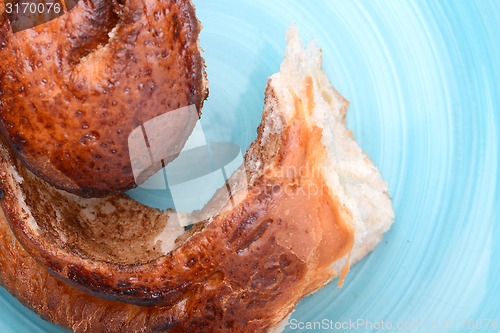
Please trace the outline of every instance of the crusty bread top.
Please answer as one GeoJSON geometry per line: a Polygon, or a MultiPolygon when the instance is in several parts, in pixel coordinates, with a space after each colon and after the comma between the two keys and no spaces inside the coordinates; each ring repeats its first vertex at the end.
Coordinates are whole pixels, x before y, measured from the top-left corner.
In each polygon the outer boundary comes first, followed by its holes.
{"type": "MultiPolygon", "coordinates": [[[[56,187],[84,197],[101,197],[123,192],[137,186],[131,163],[150,165],[149,154],[133,156],[129,151],[129,135],[143,124],[160,115],[169,114],[168,129],[161,132],[164,153],[164,163],[168,163],[182,148],[199,118],[203,102],[208,94],[204,62],[201,56],[198,37],[201,27],[195,15],[195,9],[190,0],[170,1],[136,1],[91,0],[79,2],[77,6],[65,15],[40,26],[15,33],[11,31],[6,12],[0,6],[0,130],[18,156],[35,174],[56,187]],[[198,112],[171,112],[192,105],[198,112]]],[[[161,168],[159,161],[143,172],[150,176],[161,168]]],[[[149,131],[148,141],[155,140],[149,131]]]]}

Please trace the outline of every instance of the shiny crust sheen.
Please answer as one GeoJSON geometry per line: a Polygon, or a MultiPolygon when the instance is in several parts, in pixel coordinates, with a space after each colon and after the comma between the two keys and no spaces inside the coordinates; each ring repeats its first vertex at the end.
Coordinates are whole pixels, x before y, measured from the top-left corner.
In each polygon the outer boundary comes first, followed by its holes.
{"type": "MultiPolygon", "coordinates": [[[[144,277],[149,276],[149,281],[138,281],[154,289],[156,283],[162,283],[162,303],[146,307],[122,303],[90,296],[51,276],[27,254],[13,236],[3,218],[0,225],[0,253],[11,253],[7,256],[0,256],[0,267],[3,283],[11,293],[46,319],[79,332],[264,332],[285,318],[302,298],[320,288],[336,275],[331,265],[350,250],[349,237],[333,242],[329,239],[330,230],[335,224],[331,220],[323,221],[330,225],[317,225],[315,229],[303,232],[295,228],[308,227],[303,219],[285,218],[271,214],[270,218],[265,218],[270,209],[281,200],[284,192],[279,189],[286,184],[281,180],[259,176],[260,171],[247,165],[252,184],[261,190],[249,195],[250,199],[220,218],[216,218],[204,228],[193,235],[178,248],[159,261],[154,261],[141,267],[128,266],[114,272],[114,280],[96,276],[86,275],[88,285],[99,284],[98,289],[117,282],[115,278],[142,271],[144,277]],[[337,245],[342,250],[333,250],[337,245]],[[306,248],[311,250],[304,254],[306,248]]],[[[247,153],[247,160],[259,159],[263,163],[279,163],[287,158],[289,126],[270,138],[269,146],[278,150],[262,156],[262,125],[258,137],[247,153]]],[[[2,205],[7,216],[12,219],[22,208],[13,204],[16,192],[5,169],[8,162],[4,156],[1,170],[3,193],[2,205]]],[[[337,227],[342,228],[350,223],[350,214],[337,202],[337,227]]],[[[268,86],[266,106],[274,97],[273,91],[268,86]]],[[[273,110],[269,107],[264,113],[263,124],[273,110]]],[[[122,288],[134,288],[132,284],[122,288]]]]}
{"type": "MultiPolygon", "coordinates": [[[[81,0],[76,7],[67,14],[45,24],[13,34],[1,2],[0,7],[0,130],[6,137],[20,159],[37,175],[56,187],[84,197],[101,197],[125,191],[136,186],[132,171],[128,147],[128,137],[132,130],[158,115],[190,105],[195,105],[199,113],[208,93],[203,61],[198,44],[198,35],[201,27],[196,19],[194,5],[188,0],[163,1],[151,0],[132,1],[104,0],[81,0]]],[[[172,147],[172,156],[183,146],[198,119],[187,113],[182,117],[178,118],[169,126],[176,128],[165,141],[172,147]]]]}

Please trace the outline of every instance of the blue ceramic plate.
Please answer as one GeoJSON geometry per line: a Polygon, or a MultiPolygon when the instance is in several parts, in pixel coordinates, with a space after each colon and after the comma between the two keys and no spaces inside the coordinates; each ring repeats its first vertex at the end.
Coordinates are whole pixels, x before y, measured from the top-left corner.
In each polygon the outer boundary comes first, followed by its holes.
{"type": "MultiPolygon", "coordinates": [[[[262,111],[264,90],[268,76],[278,71],[285,51],[285,33],[291,22],[295,21],[305,41],[316,38],[324,53],[324,68],[337,89],[352,103],[347,120],[361,146],[380,169],[394,199],[396,222],[378,248],[353,268],[341,290],[333,283],[299,304],[286,331],[370,332],[389,328],[424,332],[495,331],[500,319],[500,183],[499,177],[500,99],[500,3],[484,1],[398,1],[200,0],[195,2],[204,29],[201,35],[211,90],[202,121],[208,141],[230,141],[246,148],[255,138],[262,111]]],[[[2,289],[0,293],[0,333],[66,332],[40,319],[2,289]]]]}

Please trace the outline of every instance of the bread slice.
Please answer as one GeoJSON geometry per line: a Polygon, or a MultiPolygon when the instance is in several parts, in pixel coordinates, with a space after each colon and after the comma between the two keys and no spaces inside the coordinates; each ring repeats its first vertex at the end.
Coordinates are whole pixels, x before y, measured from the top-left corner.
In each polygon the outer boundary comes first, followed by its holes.
{"type": "Polygon", "coordinates": [[[233,192],[230,200],[217,194],[200,215],[214,211],[213,204],[222,209],[178,237],[172,248],[165,248],[154,242],[172,223],[175,212],[161,212],[141,205],[123,196],[91,200],[77,199],[54,189],[32,175],[5,147],[0,150],[0,181],[3,195],[1,202],[13,232],[8,227],[6,220],[0,218],[0,253],[10,255],[0,255],[0,281],[13,294],[44,318],[77,332],[178,332],[195,331],[218,332],[265,332],[279,326],[303,297],[317,290],[337,276],[345,277],[350,264],[360,259],[376,245],[393,220],[392,206],[379,172],[358,146],[345,126],[344,119],[347,103],[333,88],[321,68],[321,53],[313,43],[304,51],[296,28],[292,28],[287,35],[287,53],[280,72],[270,78],[266,91],[266,99],[262,122],[258,129],[258,137],[247,151],[244,165],[228,180],[233,192]]]}

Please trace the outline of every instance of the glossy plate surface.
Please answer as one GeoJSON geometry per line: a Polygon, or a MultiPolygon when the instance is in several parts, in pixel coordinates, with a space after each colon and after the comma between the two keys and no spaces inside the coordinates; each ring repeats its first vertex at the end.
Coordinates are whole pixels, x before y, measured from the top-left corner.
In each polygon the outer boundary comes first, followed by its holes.
{"type": "MultiPolygon", "coordinates": [[[[203,125],[208,142],[231,141],[245,149],[255,138],[262,111],[265,85],[268,77],[279,70],[285,48],[285,31],[294,20],[306,42],[315,37],[323,50],[324,68],[336,88],[352,103],[348,113],[348,126],[388,182],[396,213],[396,222],[377,249],[353,268],[341,290],[334,283],[300,302],[285,332],[306,331],[308,321],[324,324],[308,331],[354,331],[349,321],[357,321],[359,332],[371,332],[384,323],[422,326],[421,332],[469,331],[467,327],[483,332],[494,332],[492,319],[500,321],[500,194],[499,159],[500,119],[500,3],[493,1],[391,1],[215,0],[197,0],[197,13],[204,27],[201,37],[210,83],[210,97],[204,110],[203,125]],[[437,321],[439,330],[431,330],[428,325],[437,321]],[[474,328],[469,320],[462,330],[462,319],[473,319],[474,328]]],[[[66,332],[45,322],[24,307],[4,290],[0,288],[0,333],[66,332]]]]}

